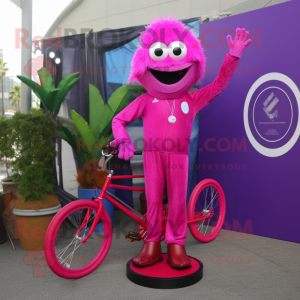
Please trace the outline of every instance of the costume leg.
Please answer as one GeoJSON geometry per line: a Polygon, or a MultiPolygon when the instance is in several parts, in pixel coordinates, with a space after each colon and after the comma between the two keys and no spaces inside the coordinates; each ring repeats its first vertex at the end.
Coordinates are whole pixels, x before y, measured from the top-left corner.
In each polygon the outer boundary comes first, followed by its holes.
{"type": "Polygon", "coordinates": [[[144,267],[152,265],[162,260],[161,247],[160,241],[161,237],[162,221],[162,201],[164,188],[165,176],[160,156],[158,152],[144,151],[144,164],[145,184],[145,188],[147,203],[147,237],[140,252],[132,261],[133,264],[139,267],[144,267]]]}
{"type": "Polygon", "coordinates": [[[160,153],[152,151],[144,151],[144,163],[145,185],[145,190],[147,202],[147,235],[146,242],[159,242],[161,237],[162,221],[162,203],[164,188],[165,180],[165,176],[163,167],[163,163],[164,163],[161,159],[160,153]]]}
{"type": "Polygon", "coordinates": [[[184,245],[187,232],[187,224],[186,203],[186,199],[188,179],[188,155],[183,155],[165,154],[167,162],[166,167],[166,174],[168,197],[168,213],[166,229],[165,240],[167,244],[175,243],[180,245],[184,245]]]}
{"type": "Polygon", "coordinates": [[[181,269],[191,268],[191,262],[186,253],[184,245],[187,231],[186,199],[188,175],[188,155],[179,155],[169,154],[167,158],[166,173],[168,196],[168,213],[165,238],[165,242],[167,243],[168,255],[167,261],[173,269],[181,269]]]}

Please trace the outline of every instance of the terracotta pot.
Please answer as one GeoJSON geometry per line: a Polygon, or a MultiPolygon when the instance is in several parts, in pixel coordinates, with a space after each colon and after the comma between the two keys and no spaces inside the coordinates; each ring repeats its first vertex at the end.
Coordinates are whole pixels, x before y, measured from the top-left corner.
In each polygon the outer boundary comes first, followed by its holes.
{"type": "Polygon", "coordinates": [[[16,182],[10,181],[3,181],[5,182],[1,182],[1,183],[3,187],[3,191],[4,193],[9,191],[16,192],[17,192],[18,188],[18,186],[16,182]]]}
{"type": "Polygon", "coordinates": [[[44,246],[45,233],[52,219],[57,212],[61,209],[61,204],[55,207],[37,210],[29,210],[13,209],[13,214],[15,215],[21,246],[23,250],[36,250],[38,247],[43,248],[44,246]]]}
{"type": "Polygon", "coordinates": [[[7,191],[9,192],[5,192],[4,195],[4,210],[8,207],[10,202],[13,198],[13,192],[11,191],[7,191]]]}
{"type": "Polygon", "coordinates": [[[3,187],[3,192],[5,195],[4,204],[4,208],[5,210],[8,206],[11,199],[11,193],[8,192],[16,193],[18,190],[18,186],[16,182],[10,181],[3,181],[5,182],[1,182],[1,183],[3,187]]]}

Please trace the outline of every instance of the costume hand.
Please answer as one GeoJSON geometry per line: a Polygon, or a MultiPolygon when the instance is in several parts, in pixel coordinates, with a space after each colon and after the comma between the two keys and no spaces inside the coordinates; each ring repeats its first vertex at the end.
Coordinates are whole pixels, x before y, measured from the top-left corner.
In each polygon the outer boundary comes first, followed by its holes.
{"type": "Polygon", "coordinates": [[[129,138],[117,138],[110,143],[110,146],[115,147],[119,145],[119,152],[118,156],[121,160],[122,159],[128,160],[134,156],[134,153],[136,150],[133,143],[132,142],[129,138]]]}
{"type": "Polygon", "coordinates": [[[232,39],[230,35],[227,36],[228,44],[229,42],[230,51],[230,55],[234,56],[235,57],[240,58],[242,54],[245,49],[252,41],[251,39],[246,40],[249,34],[249,32],[245,30],[245,28],[242,29],[238,28],[236,30],[236,35],[234,41],[232,41],[232,39]]]}

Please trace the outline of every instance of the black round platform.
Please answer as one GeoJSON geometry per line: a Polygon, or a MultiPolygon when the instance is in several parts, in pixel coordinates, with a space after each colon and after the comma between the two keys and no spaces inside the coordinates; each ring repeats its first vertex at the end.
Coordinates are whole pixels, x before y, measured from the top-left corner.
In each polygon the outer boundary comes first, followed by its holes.
{"type": "Polygon", "coordinates": [[[126,274],[128,279],[136,284],[147,287],[161,289],[172,289],[186,287],[194,284],[198,282],[202,279],[203,275],[203,265],[200,261],[193,257],[189,256],[192,265],[191,268],[180,270],[173,269],[167,262],[167,254],[163,253],[163,261],[159,262],[152,266],[139,268],[132,264],[132,260],[128,261],[126,274]]]}

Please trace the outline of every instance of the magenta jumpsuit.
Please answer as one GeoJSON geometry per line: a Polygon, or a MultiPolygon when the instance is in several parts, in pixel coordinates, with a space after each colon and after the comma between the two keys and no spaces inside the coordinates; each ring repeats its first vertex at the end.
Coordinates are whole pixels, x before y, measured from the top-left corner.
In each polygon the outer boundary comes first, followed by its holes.
{"type": "Polygon", "coordinates": [[[144,134],[144,162],[145,188],[147,203],[147,242],[156,242],[160,241],[162,224],[162,201],[165,181],[167,185],[168,201],[168,215],[165,236],[165,240],[166,244],[175,243],[183,245],[186,237],[187,229],[186,198],[188,181],[188,155],[191,132],[193,123],[196,113],[206,106],[219,94],[226,88],[238,64],[239,59],[227,54],[224,61],[217,78],[209,85],[191,93],[189,91],[184,97],[175,99],[175,106],[174,115],[176,118],[176,122],[172,124],[168,122],[168,118],[171,114],[170,109],[173,103],[173,99],[168,100],[169,104],[163,99],[156,99],[148,93],[143,94],[134,101],[123,110],[113,119],[112,126],[114,137],[123,139],[130,138],[126,130],[126,126],[141,116],[143,120],[144,134]]]}

